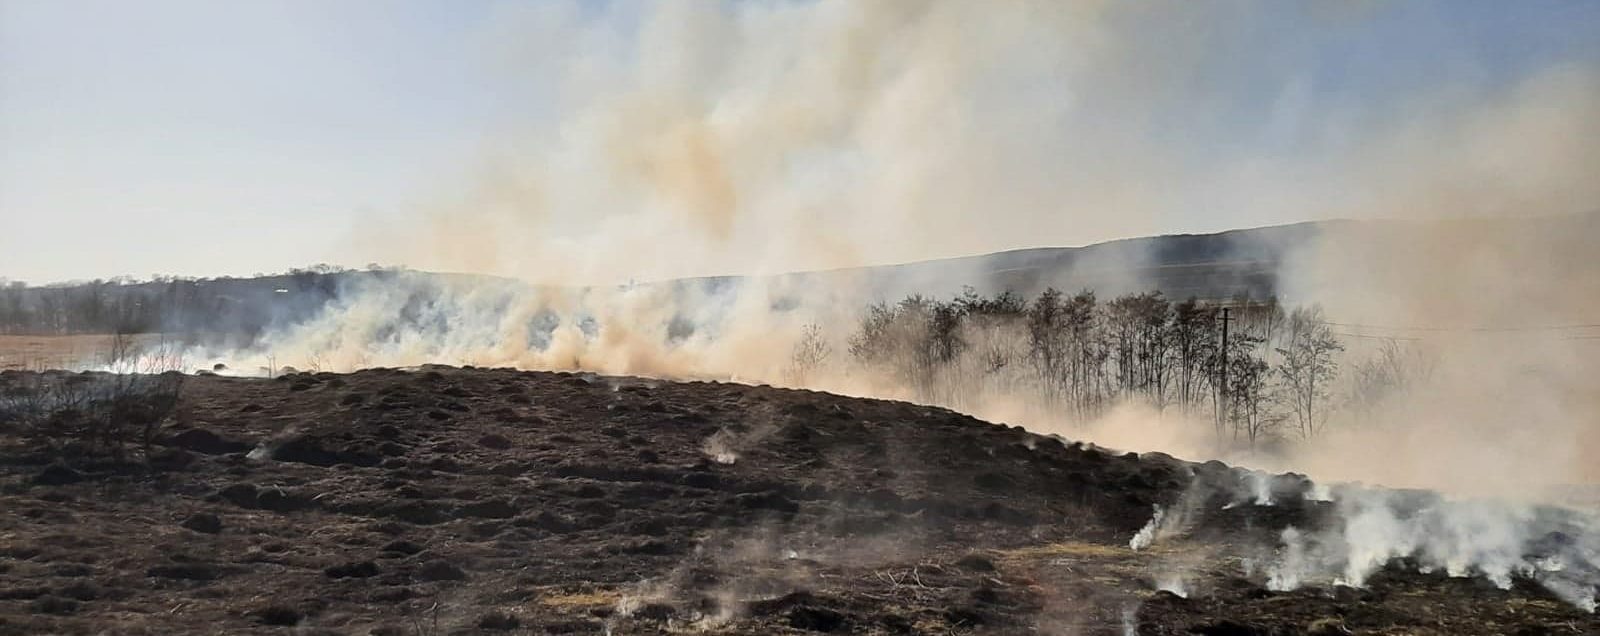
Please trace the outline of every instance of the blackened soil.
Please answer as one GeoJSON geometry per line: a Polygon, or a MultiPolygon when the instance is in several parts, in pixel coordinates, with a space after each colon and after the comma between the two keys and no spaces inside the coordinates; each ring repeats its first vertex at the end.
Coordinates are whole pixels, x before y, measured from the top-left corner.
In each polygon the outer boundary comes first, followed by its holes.
{"type": "MultiPolygon", "coordinates": [[[[672,630],[746,634],[810,633],[1293,634],[1600,634],[1600,622],[1527,584],[1503,591],[1474,580],[1385,570],[1368,588],[1273,593],[1240,571],[1240,546],[1267,545],[1286,524],[1313,525],[1327,512],[1308,502],[1222,512],[1148,551],[1129,551],[1128,540],[1150,519],[1153,505],[1220,507],[1244,487],[1245,473],[1219,464],[1192,465],[1157,455],[1116,454],[928,407],[765,387],[497,370],[429,367],[259,379],[194,377],[156,445],[132,464],[97,463],[0,431],[0,634],[328,633],[341,634],[657,633],[672,630]],[[1177,563],[1191,573],[1189,599],[1157,590],[1159,579],[1177,563]]],[[[1291,474],[1271,481],[1289,503],[1308,485],[1291,474]]]]}

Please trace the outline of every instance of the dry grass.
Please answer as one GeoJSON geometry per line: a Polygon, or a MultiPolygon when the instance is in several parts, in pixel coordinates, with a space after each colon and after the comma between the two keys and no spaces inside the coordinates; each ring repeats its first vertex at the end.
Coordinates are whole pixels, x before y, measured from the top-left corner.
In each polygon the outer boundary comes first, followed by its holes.
{"type": "Polygon", "coordinates": [[[615,605],[621,598],[621,593],[614,590],[597,590],[573,591],[552,587],[542,591],[538,599],[539,603],[547,607],[559,609],[582,609],[615,605]]]}
{"type": "MultiPolygon", "coordinates": [[[[87,335],[46,336],[0,335],[0,370],[32,370],[63,369],[76,370],[104,365],[111,351],[114,336],[109,334],[91,334],[87,335]]],[[[159,334],[142,334],[135,337],[136,346],[158,342],[161,338],[159,334]]]]}
{"type": "Polygon", "coordinates": [[[1062,542],[1001,551],[1001,556],[1007,559],[1034,560],[1058,557],[1107,558],[1126,558],[1136,556],[1136,552],[1125,546],[1121,546],[1082,542],[1062,542]]]}
{"type": "Polygon", "coordinates": [[[110,348],[111,336],[97,335],[75,336],[22,336],[0,335],[0,369],[35,370],[58,368],[78,368],[85,362],[105,357],[110,348]]]}

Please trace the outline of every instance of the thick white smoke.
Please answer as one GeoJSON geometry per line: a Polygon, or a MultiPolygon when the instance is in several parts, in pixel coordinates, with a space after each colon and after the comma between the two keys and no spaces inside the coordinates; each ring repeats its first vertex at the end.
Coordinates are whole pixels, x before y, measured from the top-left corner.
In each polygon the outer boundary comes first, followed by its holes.
{"type": "Polygon", "coordinates": [[[1533,508],[1519,502],[1441,497],[1425,493],[1349,487],[1335,489],[1336,515],[1333,526],[1316,532],[1289,527],[1283,531],[1277,558],[1267,569],[1267,587],[1274,590],[1291,590],[1306,585],[1365,586],[1373,575],[1385,567],[1406,563],[1424,573],[1438,572],[1454,577],[1481,576],[1503,589],[1509,589],[1517,577],[1532,579],[1575,607],[1592,612],[1600,585],[1600,546],[1594,533],[1599,528],[1593,515],[1555,508],[1533,508]]]}

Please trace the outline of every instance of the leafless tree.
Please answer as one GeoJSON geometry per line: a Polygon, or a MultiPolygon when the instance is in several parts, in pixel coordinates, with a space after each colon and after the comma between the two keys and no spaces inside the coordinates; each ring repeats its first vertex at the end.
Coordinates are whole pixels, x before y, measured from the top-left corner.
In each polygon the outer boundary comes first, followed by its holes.
{"type": "Polygon", "coordinates": [[[1209,377],[1205,370],[1207,360],[1215,354],[1217,321],[1214,309],[1199,304],[1196,299],[1191,298],[1174,306],[1174,312],[1170,335],[1171,354],[1176,386],[1176,398],[1183,410],[1191,411],[1206,399],[1209,377]]]}
{"type": "Polygon", "coordinates": [[[1190,413],[1210,403],[1215,411],[1218,442],[1257,445],[1292,419],[1305,438],[1317,433],[1328,414],[1328,392],[1338,368],[1333,355],[1342,348],[1314,309],[1285,313],[1275,300],[1255,301],[1242,297],[1211,304],[1192,299],[1174,305],[1158,293],[1130,294],[1102,303],[1091,289],[1069,296],[1051,288],[1026,303],[1011,293],[986,298],[969,289],[951,302],[912,296],[892,305],[881,303],[869,307],[850,342],[851,359],[868,371],[899,382],[921,400],[958,408],[998,394],[1043,411],[1062,413],[1076,421],[1091,421],[1119,400],[1138,400],[1162,408],[1175,404],[1190,413]],[[1224,340],[1220,310],[1228,307],[1233,323],[1224,340]]]}
{"type": "Polygon", "coordinates": [[[1241,433],[1250,450],[1255,450],[1262,438],[1277,428],[1283,421],[1283,416],[1275,407],[1270,381],[1271,369],[1265,360],[1246,350],[1228,361],[1230,366],[1228,396],[1232,403],[1227,413],[1232,421],[1236,442],[1241,433]]]}
{"type": "Polygon", "coordinates": [[[1417,384],[1425,381],[1431,376],[1434,366],[1433,359],[1413,343],[1386,338],[1368,358],[1352,365],[1348,406],[1357,418],[1364,418],[1385,401],[1409,391],[1417,384]]]}
{"type": "Polygon", "coordinates": [[[1110,346],[1116,373],[1116,388],[1125,400],[1138,397],[1157,406],[1165,406],[1169,364],[1168,352],[1171,342],[1169,329],[1172,313],[1170,305],[1159,292],[1121,296],[1105,305],[1105,320],[1111,340],[1110,346]]]}
{"type": "Polygon", "coordinates": [[[1063,384],[1069,356],[1066,335],[1066,321],[1061,292],[1053,288],[1048,288],[1038,296],[1027,310],[1026,325],[1028,334],[1029,356],[1037,383],[1047,408],[1055,406],[1063,396],[1063,384]]]}
{"type": "Polygon", "coordinates": [[[791,384],[798,386],[805,386],[815,372],[825,363],[831,354],[831,348],[819,325],[812,323],[803,326],[801,335],[792,348],[790,359],[790,366],[787,373],[791,384]]]}
{"type": "Polygon", "coordinates": [[[1337,372],[1336,353],[1345,348],[1334,336],[1324,320],[1320,307],[1295,309],[1288,317],[1283,346],[1277,349],[1282,360],[1276,369],[1301,438],[1309,439],[1320,433],[1327,416],[1325,405],[1329,397],[1333,379],[1337,372]]]}
{"type": "Polygon", "coordinates": [[[885,373],[925,398],[932,395],[933,375],[934,371],[928,345],[928,318],[931,301],[919,295],[912,295],[894,305],[879,303],[869,306],[857,331],[850,339],[850,352],[853,358],[865,367],[876,372],[885,373]]]}

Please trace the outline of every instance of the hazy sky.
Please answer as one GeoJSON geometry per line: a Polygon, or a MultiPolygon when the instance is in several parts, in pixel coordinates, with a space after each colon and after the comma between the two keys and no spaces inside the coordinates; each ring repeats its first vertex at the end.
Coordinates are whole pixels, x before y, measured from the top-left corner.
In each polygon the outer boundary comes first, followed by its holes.
{"type": "MultiPolygon", "coordinates": [[[[133,274],[247,274],[327,261],[358,266],[371,259],[404,260],[404,250],[376,247],[362,235],[431,215],[494,156],[542,151],[516,143],[584,145],[567,124],[586,111],[562,100],[590,66],[644,66],[680,55],[752,55],[761,42],[721,48],[716,40],[749,32],[705,31],[692,38],[651,39],[646,25],[663,12],[657,4],[430,1],[0,0],[0,276],[37,282],[133,274]]],[[[1210,17],[1191,10],[1127,18],[1094,16],[1104,28],[1061,36],[1129,48],[1115,74],[1092,76],[1104,97],[1044,128],[1021,127],[1022,136],[1038,136],[1037,153],[1114,152],[1135,137],[1140,148],[1160,148],[1161,175],[1179,165],[1184,197],[1157,202],[1133,221],[1051,225],[1048,232],[1001,233],[976,243],[938,243],[889,253],[895,258],[1045,243],[1080,243],[1154,231],[1205,231],[1306,219],[1306,205],[1242,205],[1285,195],[1273,188],[1258,195],[1206,172],[1210,165],[1293,165],[1270,180],[1318,180],[1318,168],[1348,172],[1347,149],[1368,142],[1352,131],[1410,126],[1463,103],[1491,103],[1557,68],[1589,78],[1600,63],[1600,2],[1438,0],[1364,3],[1202,2],[1210,17]],[[1149,61],[1178,54],[1197,58],[1179,74],[1150,69],[1149,61]]],[[[750,15],[744,22],[778,21],[814,10],[805,2],[710,3],[697,9],[750,15]]],[[[1002,76],[982,86],[1022,109],[1064,98],[1002,76]]],[[[632,200],[574,196],[572,205],[549,205],[545,215],[584,216],[597,200],[628,207],[632,200]]],[[[471,261],[419,258],[412,265],[474,269],[471,261]]],[[[1020,113],[984,111],[985,122],[1032,121],[1020,113]]],[[[719,81],[760,84],[763,74],[728,72],[719,81]]],[[[708,89],[693,93],[712,103],[740,93],[708,89]]],[[[539,232],[593,231],[546,220],[539,232]]],[[[738,269],[740,251],[703,267],[738,269]]],[[[1553,95],[1592,98],[1592,82],[1553,95]]],[[[1058,72],[1049,66],[1018,76],[1027,79],[1058,72]]],[[[753,200],[737,182],[737,207],[753,200]]],[[[398,233],[384,240],[417,241],[418,234],[398,233]]],[[[701,105],[719,117],[733,106],[701,105]]]]}

